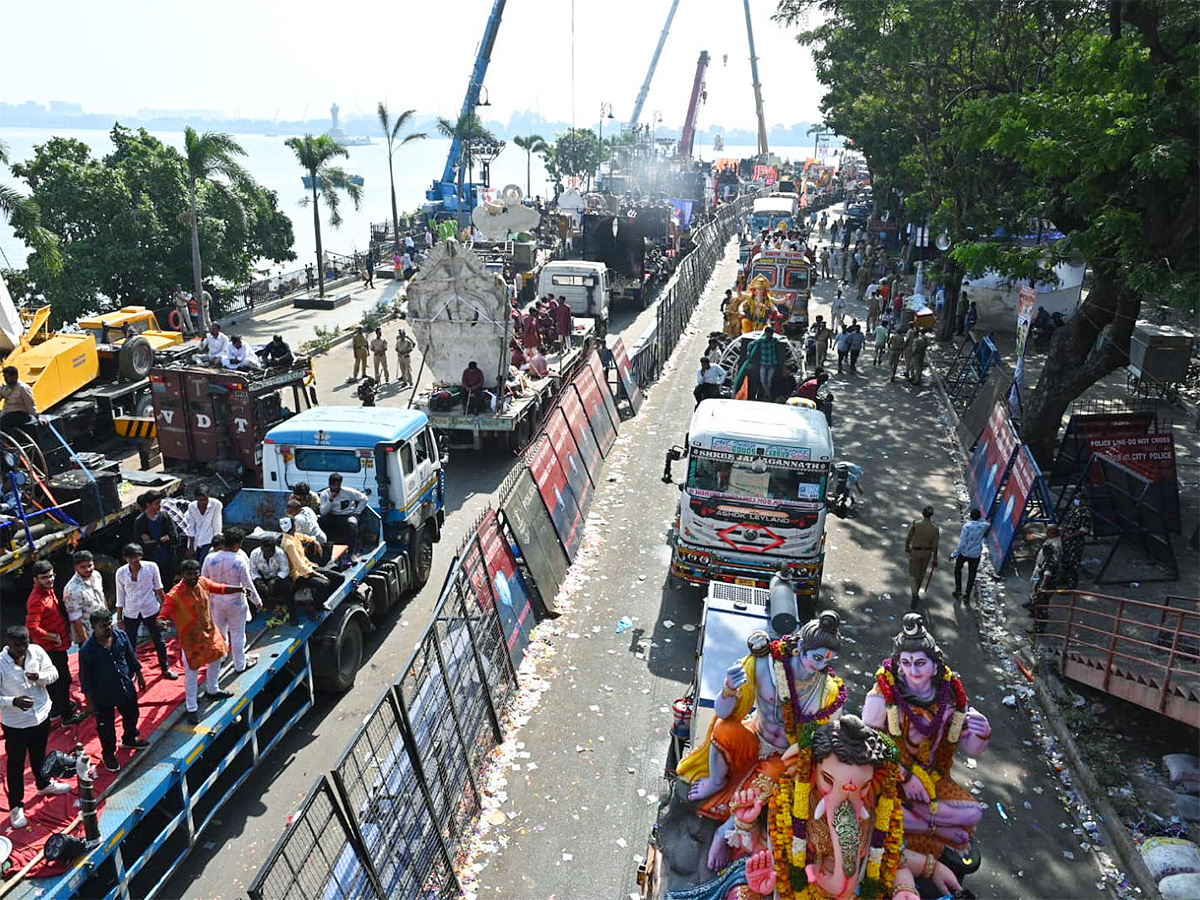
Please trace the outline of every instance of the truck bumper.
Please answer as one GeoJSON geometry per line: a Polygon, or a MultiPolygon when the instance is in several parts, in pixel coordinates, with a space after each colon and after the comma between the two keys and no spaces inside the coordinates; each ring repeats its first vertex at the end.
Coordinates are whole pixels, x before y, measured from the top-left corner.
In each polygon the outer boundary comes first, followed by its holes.
{"type": "MultiPolygon", "coordinates": [[[[756,556],[752,557],[718,554],[676,545],[672,553],[671,574],[693,585],[702,586],[713,580],[728,582],[767,589],[783,558],[756,556]]],[[[823,563],[823,553],[815,558],[802,560],[796,559],[786,560],[799,596],[816,596],[819,590],[823,563]]]]}

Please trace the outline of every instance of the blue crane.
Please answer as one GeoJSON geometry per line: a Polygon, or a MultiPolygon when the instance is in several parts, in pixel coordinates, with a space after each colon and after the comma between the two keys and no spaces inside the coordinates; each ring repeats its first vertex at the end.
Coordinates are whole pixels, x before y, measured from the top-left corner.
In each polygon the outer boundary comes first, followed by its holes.
{"type": "Polygon", "coordinates": [[[632,115],[628,125],[630,131],[636,129],[650,86],[654,73],[667,38],[672,21],[679,4],[679,0],[673,0],[651,61],[644,81],[638,93],[632,115]]]}
{"type": "MultiPolygon", "coordinates": [[[[505,6],[507,0],[494,0],[476,58],[458,121],[464,121],[469,114],[473,113],[477,105],[505,6]]],[[[434,182],[426,194],[427,200],[435,202],[441,201],[445,210],[458,210],[459,200],[455,176],[463,155],[463,143],[460,136],[454,135],[452,140],[441,178],[434,182]]],[[[470,196],[470,187],[466,186],[466,194],[470,196]]]]}

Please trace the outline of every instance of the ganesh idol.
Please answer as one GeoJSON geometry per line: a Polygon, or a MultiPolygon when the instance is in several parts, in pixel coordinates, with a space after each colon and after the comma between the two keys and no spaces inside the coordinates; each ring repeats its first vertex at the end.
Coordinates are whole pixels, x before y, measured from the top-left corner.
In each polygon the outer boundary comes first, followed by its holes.
{"type": "Polygon", "coordinates": [[[986,717],[969,704],[961,679],[951,670],[919,613],[905,614],[900,632],[895,636],[891,656],[884,660],[863,706],[863,721],[886,732],[898,744],[901,765],[906,847],[925,856],[924,875],[956,891],[960,887],[942,863],[944,851],[966,851],[983,812],[977,800],[951,776],[955,755],[958,750],[973,757],[987,750],[992,730],[986,717]]]}
{"type": "Polygon", "coordinates": [[[767,794],[753,786],[735,793],[731,820],[716,831],[707,865],[718,874],[701,885],[667,893],[666,900],[850,900],[857,897],[867,900],[919,900],[915,879],[925,865],[924,857],[904,847],[904,814],[899,793],[900,751],[891,739],[850,714],[823,724],[810,722],[800,727],[784,759],[785,770],[767,794]]]}

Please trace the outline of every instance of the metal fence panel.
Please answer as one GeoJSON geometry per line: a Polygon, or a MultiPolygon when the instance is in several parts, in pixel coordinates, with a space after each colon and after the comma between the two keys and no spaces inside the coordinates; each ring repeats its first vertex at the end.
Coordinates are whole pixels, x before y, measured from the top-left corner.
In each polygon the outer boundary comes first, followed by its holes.
{"type": "Polygon", "coordinates": [[[347,809],[378,874],[384,896],[401,900],[420,897],[432,890],[439,890],[451,882],[450,863],[443,849],[436,825],[420,788],[417,772],[411,760],[398,713],[389,691],[377,705],[336,765],[334,775],[347,809]]]}
{"type": "Polygon", "coordinates": [[[335,793],[327,776],[321,776],[247,892],[253,900],[383,900],[374,889],[371,874],[363,861],[351,828],[337,804],[335,793]]]}

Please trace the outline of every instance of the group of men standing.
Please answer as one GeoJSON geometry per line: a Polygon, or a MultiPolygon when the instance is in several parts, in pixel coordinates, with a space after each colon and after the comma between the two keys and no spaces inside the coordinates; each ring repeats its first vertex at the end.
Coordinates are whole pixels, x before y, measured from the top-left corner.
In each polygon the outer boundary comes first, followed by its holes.
{"type": "MultiPolygon", "coordinates": [[[[380,385],[392,380],[388,362],[388,344],[381,327],[376,327],[373,338],[368,338],[364,328],[360,325],[355,328],[352,340],[352,347],[354,358],[354,367],[351,376],[347,379],[347,383],[352,383],[368,376],[367,364],[369,353],[373,363],[374,380],[380,385]]],[[[399,384],[402,389],[414,386],[412,371],[412,354],[416,347],[415,342],[402,326],[397,333],[393,346],[396,357],[399,384]]]]}

